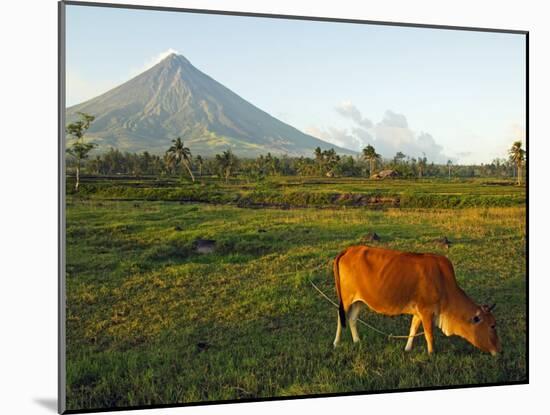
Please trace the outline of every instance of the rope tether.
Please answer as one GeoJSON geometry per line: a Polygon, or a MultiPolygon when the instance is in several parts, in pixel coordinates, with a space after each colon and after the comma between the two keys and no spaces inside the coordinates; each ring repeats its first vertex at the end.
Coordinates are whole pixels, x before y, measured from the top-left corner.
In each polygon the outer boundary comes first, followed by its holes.
{"type": "MultiPolygon", "coordinates": [[[[418,333],[413,336],[397,336],[390,333],[387,333],[380,330],[362,320],[358,318],[358,321],[365,326],[378,333],[385,336],[389,339],[407,339],[411,337],[417,337],[425,333],[423,332],[418,333]]],[[[321,290],[314,284],[312,280],[309,280],[314,289],[318,291],[323,297],[335,307],[338,308],[339,306],[333,301],[321,290]]]]}

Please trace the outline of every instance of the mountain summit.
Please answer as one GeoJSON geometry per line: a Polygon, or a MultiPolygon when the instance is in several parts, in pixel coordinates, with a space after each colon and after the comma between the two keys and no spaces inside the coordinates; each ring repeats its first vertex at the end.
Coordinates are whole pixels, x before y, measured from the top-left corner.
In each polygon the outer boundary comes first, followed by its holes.
{"type": "Polygon", "coordinates": [[[351,154],[355,152],[336,146],[306,134],[264,112],[196,68],[183,55],[171,54],[156,65],[119,86],[97,97],[67,109],[67,118],[69,122],[75,119],[77,112],[85,112],[96,117],[87,135],[102,148],[115,147],[125,151],[163,153],[175,137],[180,136],[191,149],[194,154],[211,155],[231,148],[238,156],[253,157],[261,153],[286,154],[291,156],[310,155],[317,146],[326,149],[334,148],[338,153],[351,154]]]}

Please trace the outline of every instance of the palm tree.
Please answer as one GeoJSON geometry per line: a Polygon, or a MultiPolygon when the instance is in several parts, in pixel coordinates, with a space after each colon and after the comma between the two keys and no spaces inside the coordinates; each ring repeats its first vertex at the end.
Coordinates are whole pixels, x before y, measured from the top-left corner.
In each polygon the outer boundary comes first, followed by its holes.
{"type": "Polygon", "coordinates": [[[314,151],[315,159],[317,160],[322,159],[322,151],[320,147],[317,147],[314,151]]]}
{"type": "Polygon", "coordinates": [[[224,177],[225,181],[227,182],[229,178],[238,164],[238,160],[236,156],[232,153],[230,149],[223,152],[222,155],[216,154],[216,162],[220,171],[220,175],[224,177]]]}
{"type": "Polygon", "coordinates": [[[163,157],[162,162],[163,160],[164,169],[168,175],[171,175],[172,173],[175,169],[175,162],[173,157],[167,152],[166,152],[163,157]]]}
{"type": "Polygon", "coordinates": [[[320,147],[316,147],[314,151],[315,161],[317,165],[318,169],[318,174],[321,175],[322,175],[323,166],[324,162],[324,156],[322,151],[320,147]]]}
{"type": "Polygon", "coordinates": [[[522,169],[525,159],[526,154],[526,150],[522,149],[522,141],[515,141],[512,146],[509,150],[510,161],[514,163],[516,167],[517,173],[517,184],[521,186],[522,169]]]}
{"type": "Polygon", "coordinates": [[[402,160],[406,158],[406,156],[403,152],[399,151],[398,151],[394,157],[394,164],[399,164],[402,160]]]}
{"type": "Polygon", "coordinates": [[[324,166],[325,165],[326,166],[326,170],[327,170],[325,174],[330,177],[334,177],[334,170],[336,166],[340,160],[340,155],[339,157],[333,148],[329,149],[331,150],[327,150],[323,151],[324,166]]]}
{"type": "Polygon", "coordinates": [[[196,160],[197,163],[199,167],[199,175],[202,179],[202,172],[204,161],[202,157],[203,156],[197,155],[196,160]]]}
{"type": "Polygon", "coordinates": [[[184,144],[180,137],[172,141],[173,145],[168,149],[167,153],[174,162],[176,166],[180,163],[184,165],[190,175],[193,182],[195,181],[194,176],[192,172],[190,167],[191,159],[191,153],[189,148],[184,146],[184,144]]]}
{"type": "Polygon", "coordinates": [[[380,154],[376,153],[375,149],[372,145],[368,144],[363,150],[362,154],[364,159],[368,160],[369,162],[369,176],[372,176],[374,174],[374,170],[376,162],[381,159],[381,158],[380,154]]]}
{"type": "Polygon", "coordinates": [[[423,174],[425,171],[427,164],[427,159],[424,153],[423,152],[423,157],[419,157],[418,162],[419,173],[419,177],[422,178],[423,174]]]}
{"type": "Polygon", "coordinates": [[[449,159],[447,162],[448,170],[448,177],[450,181],[451,178],[451,172],[452,160],[449,159]]]}

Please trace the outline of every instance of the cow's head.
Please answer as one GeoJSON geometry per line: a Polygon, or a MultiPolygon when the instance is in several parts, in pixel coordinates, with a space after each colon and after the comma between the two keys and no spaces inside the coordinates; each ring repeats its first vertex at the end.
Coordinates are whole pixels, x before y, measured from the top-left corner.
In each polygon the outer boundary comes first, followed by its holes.
{"type": "Polygon", "coordinates": [[[501,345],[496,328],[496,321],[491,311],[495,308],[495,303],[491,306],[485,305],[479,306],[475,314],[468,319],[467,324],[466,336],[467,340],[475,346],[483,351],[491,353],[494,356],[501,351],[501,345]]]}

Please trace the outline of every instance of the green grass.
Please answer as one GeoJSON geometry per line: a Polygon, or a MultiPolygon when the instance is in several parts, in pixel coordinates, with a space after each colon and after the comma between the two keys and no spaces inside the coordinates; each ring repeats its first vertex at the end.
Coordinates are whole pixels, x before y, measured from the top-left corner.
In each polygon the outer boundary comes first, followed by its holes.
{"type": "MultiPolygon", "coordinates": [[[[526,380],[526,235],[524,206],[490,208],[438,209],[395,209],[375,210],[362,208],[306,209],[250,209],[229,205],[142,201],[114,201],[69,197],[67,205],[67,408],[76,409],[345,392],[519,381],[526,380]],[[332,298],[336,297],[329,262],[341,249],[358,242],[371,230],[383,237],[378,245],[403,250],[444,253],[453,261],[461,287],[478,302],[497,302],[496,315],[504,351],[498,358],[482,353],[458,337],[436,336],[436,354],[428,357],[423,337],[416,340],[413,351],[405,354],[403,340],[390,340],[359,325],[362,343],[354,346],[346,329],[341,347],[334,349],[332,345],[336,326],[336,310],[309,286],[310,277],[332,298]],[[201,255],[192,250],[195,238],[216,239],[218,248],[214,254],[201,255]],[[433,239],[445,235],[455,243],[448,252],[435,245],[433,239]],[[197,345],[203,341],[209,346],[205,351],[197,345]],[[308,272],[321,265],[320,271],[308,272]]],[[[410,321],[406,316],[391,318],[368,312],[361,317],[386,333],[407,334],[410,321]]],[[[473,193],[484,187],[475,183],[473,193]]]]}
{"type": "MultiPolygon", "coordinates": [[[[354,206],[420,208],[446,208],[510,206],[521,206],[525,201],[525,186],[515,186],[512,181],[483,179],[453,179],[391,180],[379,181],[360,178],[322,178],[276,177],[260,182],[249,182],[243,179],[234,179],[227,183],[214,178],[203,178],[194,183],[186,180],[145,178],[135,179],[121,177],[113,180],[92,177],[84,179],[79,195],[94,199],[115,200],[185,201],[225,204],[233,204],[244,207],[303,207],[354,206]]],[[[68,183],[68,193],[72,193],[72,183],[68,183]]]]}

